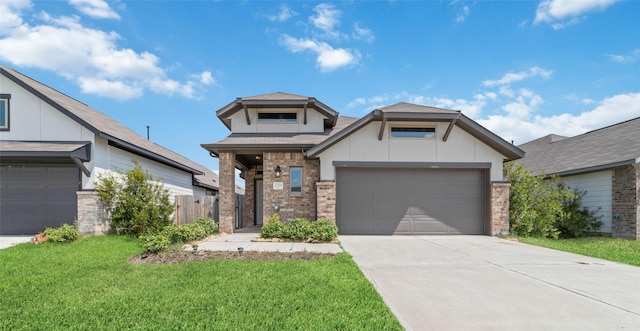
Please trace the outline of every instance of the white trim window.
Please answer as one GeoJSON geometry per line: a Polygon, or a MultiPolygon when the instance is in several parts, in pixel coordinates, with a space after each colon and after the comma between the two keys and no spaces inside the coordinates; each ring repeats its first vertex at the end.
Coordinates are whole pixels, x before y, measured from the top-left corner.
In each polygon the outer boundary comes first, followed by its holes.
{"type": "Polygon", "coordinates": [[[9,131],[10,125],[10,95],[8,94],[0,94],[0,131],[9,131]]]}
{"type": "Polygon", "coordinates": [[[431,127],[392,127],[390,131],[391,138],[400,138],[423,139],[434,139],[436,136],[435,128],[431,127]]]}
{"type": "Polygon", "coordinates": [[[300,167],[290,167],[290,192],[293,194],[302,194],[302,186],[303,178],[302,173],[303,175],[302,168],[300,167]]]}

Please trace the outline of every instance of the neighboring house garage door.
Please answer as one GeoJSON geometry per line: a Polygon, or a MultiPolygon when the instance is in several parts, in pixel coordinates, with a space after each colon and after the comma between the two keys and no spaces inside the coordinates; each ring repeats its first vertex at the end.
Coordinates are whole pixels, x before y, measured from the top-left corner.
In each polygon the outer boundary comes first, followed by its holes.
{"type": "Polygon", "coordinates": [[[57,227],[64,223],[72,224],[76,218],[77,208],[76,192],[79,187],[79,169],[74,166],[1,166],[0,171],[0,235],[31,235],[42,231],[47,227],[57,227]]]}
{"type": "Polygon", "coordinates": [[[349,168],[337,168],[336,187],[337,191],[336,220],[341,234],[483,234],[486,182],[485,171],[480,169],[425,169],[349,168]]]}

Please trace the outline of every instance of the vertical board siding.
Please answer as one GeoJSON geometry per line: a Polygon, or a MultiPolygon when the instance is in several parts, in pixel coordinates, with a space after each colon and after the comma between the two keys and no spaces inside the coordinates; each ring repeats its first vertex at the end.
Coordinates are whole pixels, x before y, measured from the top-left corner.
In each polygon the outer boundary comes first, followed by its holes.
{"type": "Polygon", "coordinates": [[[188,224],[193,223],[194,220],[200,217],[209,217],[215,220],[218,218],[218,204],[217,197],[213,196],[183,196],[175,196],[175,224],[179,225],[182,224],[188,224]]]}
{"type": "Polygon", "coordinates": [[[591,210],[601,209],[595,214],[601,217],[602,225],[599,232],[604,233],[611,233],[612,229],[611,223],[612,207],[612,172],[609,170],[597,172],[564,177],[560,178],[563,184],[571,188],[575,188],[586,191],[586,195],[583,197],[582,206],[587,207],[591,210]]]}

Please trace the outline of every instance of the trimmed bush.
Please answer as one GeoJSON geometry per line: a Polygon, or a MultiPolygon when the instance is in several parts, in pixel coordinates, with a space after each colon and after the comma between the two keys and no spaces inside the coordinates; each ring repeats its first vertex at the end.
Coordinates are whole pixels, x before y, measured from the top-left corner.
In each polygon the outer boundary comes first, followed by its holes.
{"type": "Polygon", "coordinates": [[[205,230],[206,236],[214,234],[217,234],[219,230],[219,225],[212,219],[208,217],[201,217],[195,220],[194,220],[193,224],[196,224],[200,226],[205,230]]]}
{"type": "Polygon", "coordinates": [[[330,220],[325,219],[321,219],[311,223],[311,238],[318,241],[330,241],[338,237],[338,229],[334,222],[330,220]]]}
{"type": "Polygon", "coordinates": [[[155,234],[153,235],[144,235],[139,237],[139,239],[142,243],[144,251],[147,252],[156,253],[165,250],[170,247],[171,241],[167,236],[163,234],[155,234]]]}
{"type": "Polygon", "coordinates": [[[80,235],[78,229],[75,225],[69,225],[65,223],[61,227],[57,228],[46,228],[44,232],[46,242],[72,242],[79,238],[80,235]]]}
{"type": "Polygon", "coordinates": [[[308,219],[304,218],[295,218],[285,226],[284,237],[288,239],[295,240],[300,240],[307,239],[311,237],[311,223],[308,219]]]}
{"type": "Polygon", "coordinates": [[[188,225],[172,225],[164,228],[161,234],[165,236],[172,243],[182,243],[192,241],[197,239],[192,226],[188,225]]]}
{"type": "Polygon", "coordinates": [[[266,224],[263,225],[260,231],[260,237],[265,238],[282,238],[285,233],[285,225],[280,222],[278,215],[274,213],[266,224]]]}

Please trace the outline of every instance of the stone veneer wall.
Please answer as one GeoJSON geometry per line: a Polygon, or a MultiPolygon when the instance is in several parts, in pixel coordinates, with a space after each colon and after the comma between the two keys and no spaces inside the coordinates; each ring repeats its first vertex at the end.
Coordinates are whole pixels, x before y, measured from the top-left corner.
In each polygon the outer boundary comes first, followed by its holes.
{"type": "Polygon", "coordinates": [[[335,224],[336,220],[336,185],[335,181],[328,182],[316,182],[317,194],[317,219],[327,219],[332,220],[335,224]]]}
{"type": "Polygon", "coordinates": [[[110,216],[108,210],[102,201],[98,193],[94,191],[77,191],[77,225],[80,233],[84,235],[99,235],[106,234],[110,228],[110,216]]]}
{"type": "Polygon", "coordinates": [[[493,236],[501,234],[505,235],[509,233],[509,210],[510,188],[510,183],[502,182],[491,182],[490,205],[490,209],[491,235],[493,236]]]}
{"type": "Polygon", "coordinates": [[[263,224],[267,223],[272,214],[276,212],[274,208],[276,204],[280,206],[280,211],[277,212],[282,222],[286,223],[295,218],[307,218],[311,220],[316,220],[316,192],[315,185],[319,178],[319,162],[306,160],[301,152],[264,152],[263,157],[263,224]],[[302,171],[303,181],[301,194],[295,194],[290,192],[290,167],[302,167],[302,171]],[[273,182],[283,182],[283,190],[273,190],[273,182]],[[274,169],[279,165],[282,171],[280,178],[276,178],[274,169]]]}
{"type": "Polygon", "coordinates": [[[640,240],[640,162],[636,164],[612,169],[612,237],[619,237],[640,240]]]}
{"type": "Polygon", "coordinates": [[[235,207],[236,203],[235,186],[235,153],[229,152],[221,152],[219,155],[219,218],[219,231],[230,234],[233,233],[235,226],[235,207]]]}

